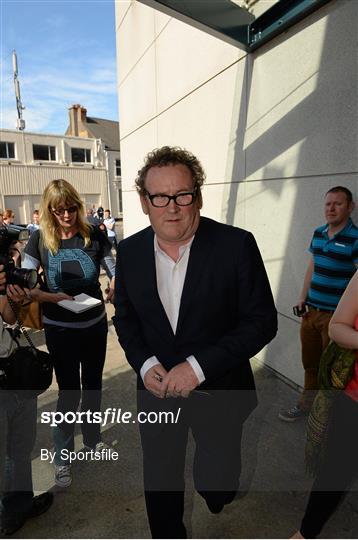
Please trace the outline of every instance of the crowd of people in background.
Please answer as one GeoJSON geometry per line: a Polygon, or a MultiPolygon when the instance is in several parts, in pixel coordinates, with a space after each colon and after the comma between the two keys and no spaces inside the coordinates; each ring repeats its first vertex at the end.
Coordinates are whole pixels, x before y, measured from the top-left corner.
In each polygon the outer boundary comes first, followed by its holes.
{"type": "Polygon", "coordinates": [[[98,226],[102,226],[102,230],[106,232],[108,239],[115,251],[117,248],[117,239],[115,227],[116,227],[116,221],[111,215],[110,209],[103,210],[101,205],[96,211],[94,207],[86,207],[86,214],[87,220],[91,225],[98,226]]]}
{"type": "MultiPolygon", "coordinates": [[[[91,207],[86,207],[86,219],[91,225],[98,226],[107,234],[108,239],[111,244],[113,249],[117,250],[116,220],[111,215],[111,210],[109,209],[104,210],[101,205],[96,209],[95,204],[91,207]],[[101,226],[102,223],[105,227],[101,226]]],[[[0,210],[0,225],[4,225],[7,226],[15,223],[15,213],[10,209],[6,209],[3,211],[0,210]]],[[[30,235],[35,231],[39,230],[40,226],[40,213],[38,209],[35,209],[32,214],[32,219],[30,223],[26,225],[26,227],[30,235]]]]}

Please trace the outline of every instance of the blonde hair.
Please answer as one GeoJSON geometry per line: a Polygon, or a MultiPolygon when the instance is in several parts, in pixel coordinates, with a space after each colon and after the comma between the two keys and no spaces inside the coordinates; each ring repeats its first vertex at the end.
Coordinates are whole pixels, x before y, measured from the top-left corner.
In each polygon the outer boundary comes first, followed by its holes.
{"type": "Polygon", "coordinates": [[[64,204],[67,206],[77,206],[77,225],[81,236],[83,237],[86,247],[91,244],[90,233],[91,228],[86,219],[84,205],[77,191],[70,183],[63,179],[57,179],[50,182],[46,187],[43,193],[40,204],[40,220],[41,224],[40,229],[41,241],[44,247],[48,249],[53,254],[58,252],[61,240],[61,236],[60,227],[52,211],[55,208],[60,204],[64,204]]]}

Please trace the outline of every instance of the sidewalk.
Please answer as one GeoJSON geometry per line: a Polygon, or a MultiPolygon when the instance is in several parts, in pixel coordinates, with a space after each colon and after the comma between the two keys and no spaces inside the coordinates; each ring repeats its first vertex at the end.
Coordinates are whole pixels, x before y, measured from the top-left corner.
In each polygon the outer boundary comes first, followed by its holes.
{"type": "MultiPolygon", "coordinates": [[[[189,481],[187,488],[185,518],[189,537],[198,538],[288,538],[298,526],[304,510],[306,498],[311,482],[305,475],[303,459],[305,436],[304,422],[284,423],[277,418],[278,409],[295,401],[297,393],[267,369],[253,361],[260,405],[244,426],[242,491],[249,491],[217,515],[210,514],[200,496],[193,494],[189,481]]],[[[49,425],[38,423],[38,435],[33,457],[34,488],[40,491],[51,489],[55,491],[55,501],[53,507],[41,517],[31,520],[16,534],[17,538],[149,538],[142,487],[141,454],[138,426],[133,424],[115,424],[106,426],[102,436],[105,442],[114,446],[120,455],[117,462],[76,462],[73,467],[74,481],[69,489],[57,491],[53,484],[53,466],[40,460],[40,448],[53,449],[49,425]]],[[[104,375],[103,396],[103,409],[114,407],[135,413],[136,376],[126,361],[110,321],[107,356],[104,375]]],[[[350,494],[323,532],[325,538],[358,538],[358,491],[350,494]]],[[[54,410],[56,399],[56,383],[39,400],[39,412],[54,410]]],[[[44,343],[42,331],[32,334],[39,345],[44,343]]],[[[81,440],[78,434],[76,440],[77,449],[81,449],[81,440]]],[[[113,307],[108,306],[108,318],[112,317],[113,307]]],[[[193,451],[188,451],[188,469],[193,451]]]]}

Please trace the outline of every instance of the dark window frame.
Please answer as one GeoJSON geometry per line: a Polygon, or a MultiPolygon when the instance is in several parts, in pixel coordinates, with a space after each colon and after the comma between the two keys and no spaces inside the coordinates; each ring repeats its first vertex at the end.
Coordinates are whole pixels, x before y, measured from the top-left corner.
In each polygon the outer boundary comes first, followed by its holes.
{"type": "Polygon", "coordinates": [[[115,177],[121,177],[121,160],[119,159],[115,159],[115,177]],[[119,175],[118,172],[118,168],[119,170],[119,175]]]}
{"type": "Polygon", "coordinates": [[[11,159],[15,159],[15,143],[11,141],[0,141],[0,159],[11,160],[11,159]],[[1,154],[3,147],[5,151],[5,155],[3,157],[1,154]],[[8,152],[10,148],[12,148],[12,152],[8,152]],[[14,155],[9,155],[11,153],[14,155]]]}
{"type": "Polygon", "coordinates": [[[71,148],[71,163],[79,163],[92,164],[92,153],[91,149],[86,148],[72,147],[71,148]],[[77,159],[78,156],[79,158],[82,153],[84,159],[77,159]],[[77,157],[76,155],[77,152],[77,157]]]}
{"type": "Polygon", "coordinates": [[[56,162],[57,160],[57,149],[55,145],[37,144],[32,144],[33,157],[34,161],[43,161],[56,162]],[[42,155],[38,153],[40,151],[41,153],[41,149],[44,153],[42,155]],[[35,157],[35,146],[36,148],[36,153],[37,155],[35,157]],[[47,148],[47,153],[46,151],[47,148]]]}

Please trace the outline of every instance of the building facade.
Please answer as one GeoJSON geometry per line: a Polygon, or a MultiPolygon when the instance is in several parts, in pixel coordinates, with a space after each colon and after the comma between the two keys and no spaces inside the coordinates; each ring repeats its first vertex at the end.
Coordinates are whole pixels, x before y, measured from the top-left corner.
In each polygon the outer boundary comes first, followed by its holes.
{"type": "MultiPolygon", "coordinates": [[[[202,213],[219,221],[240,226],[253,232],[260,247],[273,290],[279,314],[279,332],[277,337],[260,355],[259,360],[298,385],[302,385],[299,338],[299,321],[291,312],[301,289],[308,257],[307,251],[313,229],[323,223],[323,196],[333,185],[346,185],[358,199],[358,114],[357,97],[358,93],[357,52],[358,2],[349,0],[332,0],[254,52],[249,54],[209,34],[134,0],[116,1],[116,24],[118,67],[118,87],[121,124],[121,143],[124,231],[125,237],[147,225],[147,217],[142,214],[133,182],[147,152],[163,145],[177,145],[187,148],[199,157],[207,173],[207,181],[203,191],[204,205],[202,213]]],[[[272,2],[260,1],[250,3],[254,13],[266,9],[272,2]]]]}
{"type": "Polygon", "coordinates": [[[16,130],[0,129],[0,207],[12,209],[15,214],[15,223],[25,224],[30,222],[33,210],[38,209],[41,196],[45,187],[51,180],[61,178],[68,180],[80,193],[86,206],[96,205],[109,206],[110,199],[108,187],[107,158],[103,143],[100,139],[94,139],[15,131],[16,130]]]}

